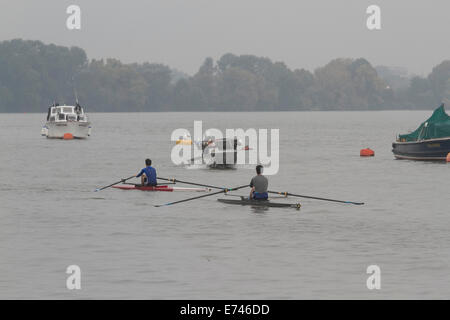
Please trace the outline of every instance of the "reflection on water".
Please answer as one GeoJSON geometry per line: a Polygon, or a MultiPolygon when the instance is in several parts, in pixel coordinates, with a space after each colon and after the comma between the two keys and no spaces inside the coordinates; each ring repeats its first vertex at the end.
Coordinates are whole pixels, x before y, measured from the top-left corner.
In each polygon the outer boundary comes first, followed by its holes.
{"type": "Polygon", "coordinates": [[[253,213],[262,214],[268,213],[269,209],[268,207],[258,206],[251,206],[252,210],[253,213]]]}

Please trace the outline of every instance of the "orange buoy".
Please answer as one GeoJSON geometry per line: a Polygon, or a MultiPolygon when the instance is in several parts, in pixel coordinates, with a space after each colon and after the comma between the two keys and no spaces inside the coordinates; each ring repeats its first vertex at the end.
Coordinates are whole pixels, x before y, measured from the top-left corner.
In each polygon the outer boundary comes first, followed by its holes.
{"type": "Polygon", "coordinates": [[[374,151],[369,148],[365,148],[367,149],[361,149],[360,152],[360,156],[363,157],[367,157],[374,156],[374,151]]]}
{"type": "Polygon", "coordinates": [[[450,153],[448,153],[446,158],[446,162],[450,162],[450,153]]]}
{"type": "Polygon", "coordinates": [[[63,137],[64,140],[72,140],[74,138],[72,134],[70,133],[65,133],[63,137]]]}

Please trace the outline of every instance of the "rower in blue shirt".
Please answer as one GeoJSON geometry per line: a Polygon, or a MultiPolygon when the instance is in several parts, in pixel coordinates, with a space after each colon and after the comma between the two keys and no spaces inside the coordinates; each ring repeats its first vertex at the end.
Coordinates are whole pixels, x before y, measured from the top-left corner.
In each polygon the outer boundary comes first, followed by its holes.
{"type": "Polygon", "coordinates": [[[157,174],[155,168],[151,167],[152,162],[149,158],[145,160],[146,167],[141,170],[136,176],[137,177],[141,177],[141,184],[144,186],[156,186],[157,184],[157,174]]]}

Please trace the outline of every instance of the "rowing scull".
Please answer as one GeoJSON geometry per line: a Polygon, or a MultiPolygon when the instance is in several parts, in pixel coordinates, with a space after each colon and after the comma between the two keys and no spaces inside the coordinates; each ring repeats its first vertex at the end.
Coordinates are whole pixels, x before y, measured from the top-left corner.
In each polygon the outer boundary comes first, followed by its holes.
{"type": "Polygon", "coordinates": [[[262,207],[268,207],[289,208],[293,208],[300,209],[301,205],[300,203],[288,203],[272,202],[269,200],[251,200],[247,198],[241,197],[242,198],[238,200],[236,199],[216,199],[220,202],[228,204],[241,205],[246,205],[262,207]]]}
{"type": "Polygon", "coordinates": [[[151,191],[173,192],[179,191],[192,192],[208,192],[212,190],[209,188],[201,188],[179,187],[173,187],[165,185],[151,186],[143,186],[130,184],[126,184],[124,185],[116,185],[111,187],[123,190],[130,190],[151,191]]]}

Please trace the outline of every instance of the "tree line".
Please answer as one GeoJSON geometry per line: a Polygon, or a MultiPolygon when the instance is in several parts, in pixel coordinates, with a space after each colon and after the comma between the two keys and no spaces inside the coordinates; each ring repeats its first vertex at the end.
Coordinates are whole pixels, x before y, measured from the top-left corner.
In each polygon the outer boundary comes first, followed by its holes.
{"type": "Polygon", "coordinates": [[[216,61],[207,57],[196,74],[187,76],[165,65],[153,63],[137,63],[125,64],[116,59],[88,60],[85,50],[75,47],[65,47],[52,44],[47,45],[39,41],[15,40],[0,42],[0,112],[43,112],[53,101],[69,104],[74,104],[74,87],[82,105],[86,106],[88,111],[117,112],[152,111],[259,111],[334,110],[430,109],[434,109],[442,101],[450,98],[450,60],[444,61],[435,67],[427,77],[413,77],[402,82],[388,76],[386,72],[378,72],[366,59],[336,59],[312,72],[304,69],[290,69],[282,62],[274,62],[267,58],[248,55],[225,54],[216,61]]]}

